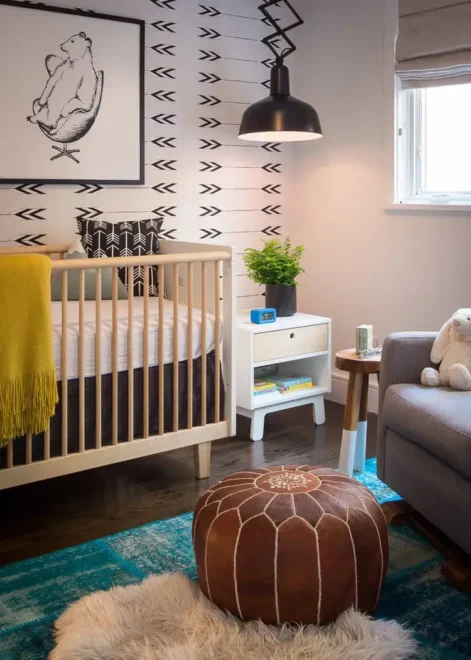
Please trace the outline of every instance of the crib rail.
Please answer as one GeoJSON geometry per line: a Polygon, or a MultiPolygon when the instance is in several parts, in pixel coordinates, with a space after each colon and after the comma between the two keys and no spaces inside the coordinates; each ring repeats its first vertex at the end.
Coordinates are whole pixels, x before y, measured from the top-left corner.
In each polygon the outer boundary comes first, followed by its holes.
{"type": "Polygon", "coordinates": [[[234,298],[234,275],[231,249],[197,244],[181,244],[190,251],[175,252],[176,242],[172,241],[171,252],[157,255],[119,258],[66,260],[62,258],[69,248],[65,245],[55,245],[32,248],[0,248],[0,255],[34,253],[49,255],[52,259],[53,276],[61,278],[61,338],[60,361],[61,372],[60,397],[61,429],[60,456],[51,457],[51,427],[42,435],[9,441],[5,454],[6,467],[0,468],[0,489],[187,446],[195,445],[195,464],[197,476],[203,478],[209,475],[211,441],[235,434],[235,412],[233,324],[235,319],[234,298]],[[87,415],[91,413],[86,407],[85,281],[87,270],[96,270],[94,317],[95,436],[92,449],[86,430],[87,415]],[[71,416],[69,408],[71,400],[70,384],[69,345],[70,340],[68,286],[73,273],[78,273],[78,303],[77,377],[72,378],[78,382],[78,446],[71,452],[69,438],[71,416]],[[126,269],[128,285],[127,302],[127,431],[126,438],[119,437],[120,387],[123,377],[118,362],[118,346],[124,318],[118,316],[118,269],[126,269]],[[110,354],[111,360],[111,409],[105,409],[103,402],[103,315],[102,282],[104,269],[112,269],[112,283],[110,354]],[[201,318],[201,385],[200,418],[195,424],[194,371],[193,358],[195,317],[201,318]],[[180,399],[180,362],[183,358],[179,338],[180,314],[187,308],[186,423],[181,427],[183,405],[180,399]],[[211,411],[211,422],[207,420],[208,373],[206,347],[209,313],[214,314],[214,345],[215,367],[211,385],[214,394],[211,411]],[[135,320],[136,298],[133,284],[136,268],[143,276],[142,311],[142,342],[138,330],[136,346],[135,320]],[[173,385],[166,392],[164,350],[170,331],[173,345],[173,385]],[[173,303],[173,331],[164,325],[164,293],[173,303]],[[150,267],[158,267],[159,291],[157,297],[149,295],[150,267]],[[151,313],[158,313],[157,346],[151,346],[149,332],[151,313]],[[157,373],[157,394],[155,402],[150,397],[150,373],[154,366],[157,373]],[[142,368],[142,394],[135,391],[136,357],[142,368]],[[222,365],[225,399],[223,420],[220,413],[220,365],[222,365]],[[171,399],[172,429],[167,433],[165,416],[169,408],[164,402],[171,399]],[[111,439],[103,439],[103,422],[106,417],[111,420],[111,439]],[[135,436],[135,410],[142,416],[142,434],[135,436]],[[153,436],[150,431],[150,417],[158,407],[158,423],[153,436]],[[25,442],[24,456],[16,460],[15,442],[25,442]],[[38,461],[35,443],[41,443],[42,451],[38,461]],[[150,352],[157,357],[157,364],[150,364],[150,352]]]}

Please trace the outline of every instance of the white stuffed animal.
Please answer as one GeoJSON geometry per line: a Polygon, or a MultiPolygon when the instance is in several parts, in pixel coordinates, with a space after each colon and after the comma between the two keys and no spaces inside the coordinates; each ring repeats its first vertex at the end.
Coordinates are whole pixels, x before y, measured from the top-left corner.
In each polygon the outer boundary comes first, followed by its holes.
{"type": "Polygon", "coordinates": [[[454,389],[466,391],[471,391],[471,309],[459,309],[445,324],[440,331],[434,342],[431,353],[431,361],[435,364],[440,364],[439,369],[427,368],[423,370],[421,378],[422,384],[429,387],[446,386],[450,385],[454,389]]]}

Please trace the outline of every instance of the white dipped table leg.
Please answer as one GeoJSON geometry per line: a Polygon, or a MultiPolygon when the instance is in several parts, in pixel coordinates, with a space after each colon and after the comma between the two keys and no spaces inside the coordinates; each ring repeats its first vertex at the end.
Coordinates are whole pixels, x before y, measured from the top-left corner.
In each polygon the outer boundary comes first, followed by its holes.
{"type": "Polygon", "coordinates": [[[344,427],[340,455],[339,470],[350,477],[353,473],[353,468],[354,464],[358,422],[360,407],[360,403],[362,388],[362,375],[354,372],[350,372],[349,379],[344,421],[344,427]]]}
{"type": "Polygon", "coordinates": [[[342,436],[342,440],[339,464],[339,471],[349,476],[352,476],[354,464],[356,443],[357,435],[357,431],[344,429],[342,436]]]}
{"type": "Polygon", "coordinates": [[[364,471],[365,467],[366,448],[367,428],[367,421],[359,421],[358,424],[353,469],[360,472],[364,471]]]}

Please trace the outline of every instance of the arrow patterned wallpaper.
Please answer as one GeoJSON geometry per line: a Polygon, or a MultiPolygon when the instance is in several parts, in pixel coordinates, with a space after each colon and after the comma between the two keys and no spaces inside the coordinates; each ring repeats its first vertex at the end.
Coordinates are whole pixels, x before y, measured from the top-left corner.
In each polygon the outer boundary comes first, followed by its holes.
{"type": "MultiPolygon", "coordinates": [[[[163,219],[161,238],[231,244],[236,250],[239,307],[263,304],[259,288],[246,277],[241,255],[245,247],[259,247],[265,238],[284,235],[285,155],[279,143],[260,144],[240,141],[237,136],[241,114],[248,105],[266,95],[271,62],[270,51],[259,41],[270,32],[257,10],[258,0],[208,0],[208,4],[200,4],[194,0],[87,0],[56,0],[46,4],[86,9],[144,19],[146,23],[145,126],[146,181],[144,186],[130,187],[87,185],[55,185],[26,184],[0,187],[0,246],[73,242],[77,219],[99,218],[111,222],[126,220],[163,219]]],[[[116,126],[117,134],[126,127],[116,126]]]]}

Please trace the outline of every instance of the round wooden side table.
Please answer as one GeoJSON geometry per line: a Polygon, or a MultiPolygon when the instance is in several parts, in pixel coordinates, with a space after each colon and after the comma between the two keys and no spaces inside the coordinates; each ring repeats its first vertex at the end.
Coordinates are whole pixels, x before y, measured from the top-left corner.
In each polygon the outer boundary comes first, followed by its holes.
{"type": "Polygon", "coordinates": [[[337,352],[335,365],[338,370],[349,372],[349,379],[339,464],[339,470],[351,477],[353,470],[363,471],[365,465],[367,426],[368,391],[370,374],[379,374],[381,359],[381,355],[361,359],[353,348],[337,352]]]}

